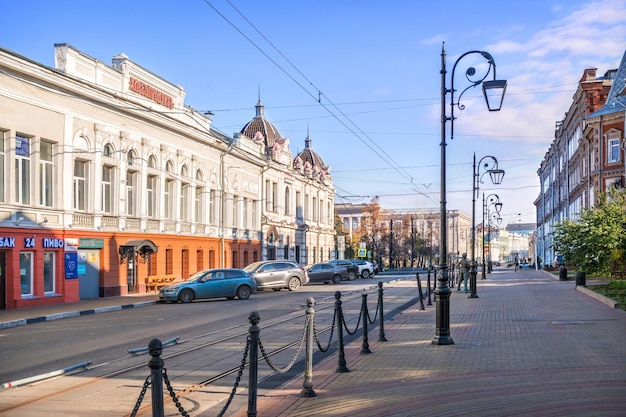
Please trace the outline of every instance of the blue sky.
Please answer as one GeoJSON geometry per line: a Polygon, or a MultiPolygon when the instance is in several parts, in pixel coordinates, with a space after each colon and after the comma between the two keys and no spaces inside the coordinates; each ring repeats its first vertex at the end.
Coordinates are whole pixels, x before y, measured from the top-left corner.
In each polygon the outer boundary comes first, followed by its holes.
{"type": "MultiPolygon", "coordinates": [[[[540,192],[537,171],[554,135],[555,122],[563,119],[585,68],[596,67],[599,75],[617,67],[626,47],[626,0],[545,0],[509,1],[335,0],[300,1],[288,0],[187,0],[175,1],[111,0],[104,2],[69,0],[0,1],[3,24],[0,45],[45,65],[54,66],[54,43],[69,43],[83,52],[110,65],[112,56],[124,52],[132,61],[187,90],[186,105],[215,113],[213,126],[230,137],[254,116],[259,89],[267,118],[290,140],[293,153],[303,149],[308,130],[314,148],[331,168],[339,202],[367,203],[376,195],[385,208],[439,208],[440,195],[440,73],[442,41],[446,43],[448,76],[460,55],[471,50],[486,50],[496,59],[498,77],[509,80],[502,112],[488,112],[479,89],[472,89],[463,96],[464,111],[455,110],[454,140],[447,139],[447,207],[471,214],[472,157],[495,156],[506,173],[503,183],[494,187],[485,175],[480,191],[499,194],[504,223],[535,222],[534,201],[540,192]]],[[[455,74],[455,88],[463,90],[465,68],[485,62],[474,54],[460,61],[455,74]]]]}

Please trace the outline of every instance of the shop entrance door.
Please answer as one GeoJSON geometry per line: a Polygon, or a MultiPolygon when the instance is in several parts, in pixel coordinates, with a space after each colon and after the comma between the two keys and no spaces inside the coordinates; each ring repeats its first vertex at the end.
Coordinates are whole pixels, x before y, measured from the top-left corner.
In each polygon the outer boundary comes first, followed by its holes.
{"type": "Polygon", "coordinates": [[[99,296],[100,255],[99,250],[78,250],[78,266],[79,288],[79,296],[81,300],[88,299],[98,298],[99,296]]]}

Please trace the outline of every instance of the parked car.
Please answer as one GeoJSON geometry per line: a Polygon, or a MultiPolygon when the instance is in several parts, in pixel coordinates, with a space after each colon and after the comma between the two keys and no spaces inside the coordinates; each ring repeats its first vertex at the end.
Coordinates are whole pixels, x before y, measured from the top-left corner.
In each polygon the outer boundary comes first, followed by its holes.
{"type": "Polygon", "coordinates": [[[347,268],[347,279],[351,281],[359,277],[360,275],[358,266],[353,263],[352,261],[348,260],[332,260],[328,262],[336,266],[343,267],[347,268]]]}
{"type": "Polygon", "coordinates": [[[360,277],[365,279],[369,278],[374,275],[374,267],[372,263],[368,261],[364,260],[354,260],[353,263],[358,266],[359,275],[360,277]]]}
{"type": "Polygon", "coordinates": [[[290,291],[298,290],[302,285],[306,285],[309,281],[308,276],[304,268],[293,261],[268,260],[255,262],[246,266],[243,270],[252,276],[256,282],[258,290],[271,288],[276,291],[286,288],[290,291]]]}
{"type": "Polygon", "coordinates": [[[309,278],[310,282],[322,282],[327,283],[340,284],[343,279],[347,279],[348,277],[347,268],[336,266],[330,263],[317,263],[307,266],[305,269],[309,278]]]}
{"type": "Polygon", "coordinates": [[[240,269],[211,269],[197,272],[184,281],[180,282],[164,287],[159,290],[159,300],[162,302],[176,302],[189,303],[196,299],[204,299],[225,297],[232,300],[236,297],[241,300],[248,299],[250,295],[256,291],[257,287],[256,283],[252,277],[244,271],[240,269]]]}

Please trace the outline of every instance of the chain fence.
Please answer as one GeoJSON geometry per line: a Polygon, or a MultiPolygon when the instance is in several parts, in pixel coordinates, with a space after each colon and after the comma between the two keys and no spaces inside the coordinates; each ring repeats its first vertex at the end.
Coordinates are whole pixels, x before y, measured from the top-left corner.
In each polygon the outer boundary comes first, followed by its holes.
{"type": "MultiPolygon", "coordinates": [[[[249,369],[248,406],[248,416],[256,416],[256,406],[259,359],[261,359],[276,373],[283,374],[292,369],[298,362],[303,346],[305,348],[303,388],[301,392],[301,397],[314,397],[312,365],[314,342],[320,352],[325,353],[330,350],[335,334],[337,339],[338,363],[337,372],[349,372],[345,359],[343,331],[353,337],[361,327],[363,334],[363,339],[361,353],[371,353],[368,341],[368,324],[379,323],[379,342],[387,341],[384,330],[383,291],[383,282],[378,282],[378,297],[373,319],[367,305],[367,293],[362,294],[361,306],[354,329],[349,329],[347,322],[353,320],[354,316],[347,320],[343,312],[340,290],[335,293],[335,306],[328,340],[323,346],[315,322],[315,301],[311,296],[307,300],[306,317],[300,339],[277,351],[268,352],[262,342],[258,325],[260,317],[256,311],[249,315],[250,326],[241,363],[238,368],[235,382],[227,400],[217,417],[222,417],[231,405],[241,381],[246,365],[249,369]],[[270,357],[291,347],[296,347],[288,363],[282,367],[276,364],[270,357]]],[[[153,339],[150,343],[148,349],[152,358],[148,364],[152,374],[146,378],[130,417],[136,417],[147,391],[151,387],[152,417],[164,417],[163,382],[165,382],[165,388],[178,412],[182,417],[189,417],[171,384],[161,356],[163,345],[159,339],[153,339]]],[[[423,297],[419,275],[417,274],[419,297],[423,307],[423,297]]],[[[431,291],[429,278],[428,285],[428,297],[431,291]]]]}

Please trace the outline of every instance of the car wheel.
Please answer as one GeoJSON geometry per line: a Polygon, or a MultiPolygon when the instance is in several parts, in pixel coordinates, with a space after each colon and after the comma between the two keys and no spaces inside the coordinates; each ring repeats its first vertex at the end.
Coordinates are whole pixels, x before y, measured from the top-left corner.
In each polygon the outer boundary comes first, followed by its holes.
{"type": "Polygon", "coordinates": [[[356,278],[356,273],[352,271],[349,271],[348,274],[348,280],[351,281],[355,280],[356,278]]]}
{"type": "Polygon", "coordinates": [[[334,275],[332,280],[333,284],[340,284],[341,282],[341,276],[337,274],[338,275],[334,275]]]}
{"type": "Polygon", "coordinates": [[[368,270],[364,270],[362,273],[362,278],[366,279],[370,278],[370,271],[368,270]]]}
{"type": "Polygon", "coordinates": [[[190,290],[183,290],[179,296],[180,301],[183,303],[189,303],[193,301],[194,299],[194,295],[192,291],[190,290]]]}
{"type": "Polygon", "coordinates": [[[295,291],[299,289],[301,285],[301,282],[299,278],[295,277],[291,277],[288,282],[288,287],[289,291],[295,291]]]}
{"type": "Polygon", "coordinates": [[[246,285],[242,285],[244,286],[239,287],[237,291],[237,298],[241,300],[244,300],[249,298],[251,293],[251,288],[246,285]]]}

